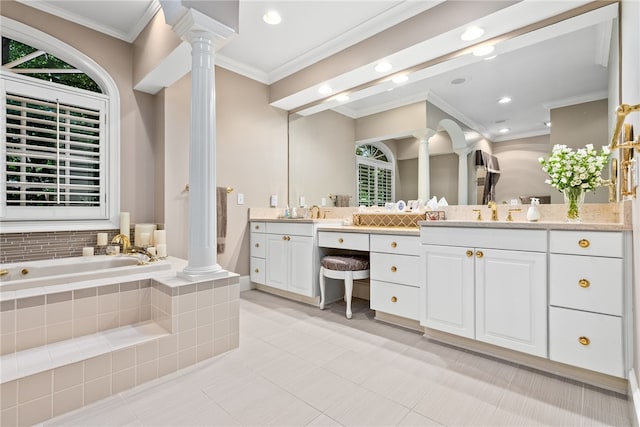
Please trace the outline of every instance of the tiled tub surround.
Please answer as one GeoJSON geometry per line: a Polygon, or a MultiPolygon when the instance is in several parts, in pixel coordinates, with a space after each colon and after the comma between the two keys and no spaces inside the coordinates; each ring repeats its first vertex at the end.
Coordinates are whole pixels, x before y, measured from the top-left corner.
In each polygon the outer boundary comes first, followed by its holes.
{"type": "Polygon", "coordinates": [[[34,424],[159,377],[169,374],[238,346],[239,278],[234,273],[223,278],[194,283],[177,278],[173,270],[158,277],[106,284],[99,280],[77,284],[80,288],[69,291],[1,300],[0,325],[3,354],[0,358],[0,425],[5,426],[34,424]]]}

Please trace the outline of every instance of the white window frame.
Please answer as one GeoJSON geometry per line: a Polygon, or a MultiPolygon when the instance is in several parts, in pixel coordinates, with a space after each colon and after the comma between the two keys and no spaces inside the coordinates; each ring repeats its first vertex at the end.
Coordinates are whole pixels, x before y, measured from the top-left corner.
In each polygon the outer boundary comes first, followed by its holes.
{"type": "MultiPolygon", "coordinates": [[[[6,194],[4,190],[0,193],[0,233],[85,230],[116,228],[118,224],[118,214],[120,206],[120,98],[116,83],[107,71],[83,53],[63,42],[45,33],[14,20],[1,16],[0,21],[3,36],[48,52],[62,60],[79,68],[91,78],[102,88],[106,104],[105,111],[107,115],[104,128],[105,136],[105,150],[104,161],[107,168],[104,185],[105,206],[104,211],[98,217],[83,219],[54,219],[44,206],[42,218],[27,220],[7,217],[6,194]]],[[[3,86],[6,80],[25,79],[36,86],[41,84],[54,85],[37,79],[3,71],[0,75],[3,86]]],[[[6,166],[5,143],[0,144],[0,163],[2,173],[0,181],[2,188],[6,188],[6,166]]],[[[2,98],[4,111],[7,99],[2,98]]],[[[7,129],[3,129],[2,141],[4,141],[4,133],[7,129]]],[[[61,92],[66,88],[61,86],[61,92]]]]}
{"type": "MultiPolygon", "coordinates": [[[[356,178],[355,180],[356,184],[356,195],[359,204],[360,201],[359,196],[359,186],[360,188],[359,176],[360,164],[371,166],[377,169],[383,169],[390,170],[391,174],[391,201],[395,200],[396,163],[395,157],[389,148],[383,142],[369,142],[365,143],[356,144],[356,148],[360,146],[370,145],[379,149],[387,157],[388,161],[382,161],[361,156],[356,154],[356,166],[355,170],[356,178]]],[[[376,188],[376,199],[377,197],[377,186],[376,188]]]]}

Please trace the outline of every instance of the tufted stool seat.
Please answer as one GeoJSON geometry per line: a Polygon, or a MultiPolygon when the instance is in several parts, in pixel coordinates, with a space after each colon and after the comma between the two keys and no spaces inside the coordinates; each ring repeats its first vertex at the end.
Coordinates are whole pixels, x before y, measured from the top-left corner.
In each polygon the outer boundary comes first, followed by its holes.
{"type": "Polygon", "coordinates": [[[329,255],[322,258],[319,276],[320,291],[321,291],[320,309],[324,309],[325,299],[325,277],[335,279],[344,280],[345,289],[346,315],[348,319],[352,318],[351,302],[352,298],[353,280],[363,279],[369,277],[369,262],[368,257],[352,255],[329,255]]]}

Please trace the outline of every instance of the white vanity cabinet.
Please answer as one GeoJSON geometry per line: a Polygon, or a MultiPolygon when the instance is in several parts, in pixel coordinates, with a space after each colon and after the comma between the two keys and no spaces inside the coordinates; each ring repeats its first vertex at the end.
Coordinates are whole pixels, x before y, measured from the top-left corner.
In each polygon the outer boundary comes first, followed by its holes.
{"type": "Polygon", "coordinates": [[[419,320],[420,272],[420,252],[421,248],[419,236],[406,236],[370,234],[370,308],[375,310],[413,320],[419,320]]]}
{"type": "Polygon", "coordinates": [[[250,281],[259,284],[265,284],[265,267],[266,245],[265,235],[266,225],[264,222],[250,222],[250,281]]]}
{"type": "Polygon", "coordinates": [[[549,356],[552,360],[619,377],[625,377],[624,367],[625,281],[629,274],[626,270],[624,260],[625,232],[569,231],[551,230],[550,235],[550,260],[549,279],[550,283],[549,346],[549,356]]]}
{"type": "Polygon", "coordinates": [[[266,227],[265,239],[266,247],[265,259],[266,269],[265,285],[309,297],[315,296],[317,283],[314,272],[314,225],[310,223],[301,223],[297,224],[276,222],[272,223],[267,222],[266,227]]]}
{"type": "Polygon", "coordinates": [[[421,296],[421,324],[427,327],[538,356],[547,357],[547,263],[546,259],[547,243],[547,231],[440,227],[424,227],[421,234],[425,283],[421,296]]]}

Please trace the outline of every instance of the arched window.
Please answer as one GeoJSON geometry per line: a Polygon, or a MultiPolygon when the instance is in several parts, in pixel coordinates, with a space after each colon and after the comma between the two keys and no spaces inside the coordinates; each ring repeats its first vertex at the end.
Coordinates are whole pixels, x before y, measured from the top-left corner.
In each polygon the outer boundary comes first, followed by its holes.
{"type": "Polygon", "coordinates": [[[114,224],[118,206],[119,189],[117,185],[119,144],[119,117],[118,96],[115,83],[105,71],[82,53],[52,37],[12,20],[2,17],[2,70],[0,74],[0,94],[2,101],[0,167],[4,176],[0,215],[3,231],[37,231],[41,229],[91,229],[114,224]]]}
{"type": "Polygon", "coordinates": [[[394,201],[395,195],[395,170],[394,161],[391,153],[384,144],[371,143],[356,146],[356,163],[358,202],[358,206],[384,206],[385,203],[394,201]]]}

